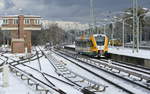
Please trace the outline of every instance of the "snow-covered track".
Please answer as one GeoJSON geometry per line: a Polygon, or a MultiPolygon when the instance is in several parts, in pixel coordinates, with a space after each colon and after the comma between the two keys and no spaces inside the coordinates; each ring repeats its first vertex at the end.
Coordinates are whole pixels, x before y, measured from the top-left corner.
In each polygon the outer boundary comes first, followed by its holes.
{"type": "Polygon", "coordinates": [[[27,63],[29,63],[31,61],[38,60],[36,61],[40,63],[39,61],[40,57],[44,56],[43,55],[39,56],[40,51],[38,52],[36,52],[35,56],[37,57],[35,58],[30,58],[30,61],[28,61],[28,59],[22,62],[23,61],[17,61],[16,64],[9,64],[12,71],[13,72],[15,72],[17,76],[20,76],[22,80],[26,80],[27,81],[29,85],[34,85],[36,86],[36,90],[40,91],[41,91],[41,89],[42,87],[42,91],[46,92],[44,93],[47,94],[66,94],[65,92],[58,88],[46,77],[46,73],[41,72],[41,71],[36,69],[32,67],[27,65],[27,63]],[[43,79],[36,77],[35,73],[34,72],[35,70],[37,74],[42,75],[40,76],[44,78],[43,79]],[[26,67],[29,69],[25,70],[23,69],[26,67]],[[29,70],[31,70],[32,68],[32,71],[26,71],[29,70]],[[38,87],[40,87],[40,90],[39,89],[38,87]],[[26,79],[23,78],[25,77],[26,79]],[[54,91],[56,92],[53,92],[54,91]]]}
{"type": "MultiPolygon", "coordinates": [[[[88,63],[96,66],[101,67],[112,72],[113,72],[114,69],[116,71],[113,73],[120,74],[123,72],[126,73],[126,77],[131,78],[131,80],[134,75],[136,78],[132,80],[141,81],[143,81],[144,80],[146,85],[150,85],[149,84],[150,80],[150,70],[143,68],[139,68],[131,66],[124,65],[110,60],[106,60],[102,59],[104,60],[99,60],[91,58],[87,56],[76,54],[71,53],[67,51],[67,53],[65,50],[65,54],[69,55],[74,58],[76,58],[82,61],[84,61],[88,63]]],[[[61,52],[63,52],[62,50],[61,52]]],[[[148,87],[150,86],[146,86],[148,87]]]]}
{"type": "Polygon", "coordinates": [[[63,91],[52,86],[39,79],[30,73],[27,72],[19,68],[18,68],[15,66],[10,65],[11,71],[17,75],[17,76],[21,77],[22,80],[26,80],[28,84],[28,85],[35,86],[36,86],[36,90],[39,91],[44,91],[45,93],[46,94],[67,94],[63,92],[63,91]]]}
{"type": "MultiPolygon", "coordinates": [[[[86,59],[80,57],[80,60],[79,57],[75,56],[77,55],[72,55],[69,53],[68,55],[65,51],[65,53],[62,52],[58,55],[60,55],[67,59],[67,57],[69,57],[77,60],[83,63],[93,67],[99,70],[103,71],[107,73],[115,76],[122,79],[123,80],[124,80],[133,84],[139,87],[140,87],[145,90],[149,91],[150,90],[148,85],[146,84],[147,85],[143,84],[142,84],[138,82],[132,80],[120,75],[116,74],[118,72],[114,71],[116,72],[112,72],[112,67],[111,69],[108,65],[108,67],[104,66],[99,66],[100,64],[89,60],[89,61],[86,59]],[[63,55],[67,55],[68,56],[63,56],[63,55]]],[[[120,87],[126,89],[122,86],[120,86],[120,87]]],[[[129,91],[130,93],[130,90],[126,90],[129,91]]],[[[68,59],[69,61],[71,60],[69,59],[68,59]]],[[[73,63],[75,63],[74,61],[73,63]]],[[[80,65],[79,63],[78,65],[80,65]]]]}
{"type": "MultiPolygon", "coordinates": [[[[150,75],[150,68],[142,66],[129,63],[125,63],[121,61],[116,61],[111,59],[113,65],[114,64],[115,65],[124,67],[130,69],[138,71],[143,73],[148,74],[150,75]]],[[[104,59],[100,59],[100,61],[108,62],[108,60],[104,59]]]]}
{"type": "Polygon", "coordinates": [[[47,58],[56,70],[55,70],[57,74],[63,77],[70,82],[76,86],[74,87],[83,93],[86,94],[95,94],[95,92],[100,92],[104,91],[107,86],[101,84],[87,78],[80,75],[76,73],[75,73],[67,68],[65,66],[62,62],[57,61],[56,58],[55,58],[49,53],[50,54],[45,54],[45,58],[46,56],[47,58]]]}

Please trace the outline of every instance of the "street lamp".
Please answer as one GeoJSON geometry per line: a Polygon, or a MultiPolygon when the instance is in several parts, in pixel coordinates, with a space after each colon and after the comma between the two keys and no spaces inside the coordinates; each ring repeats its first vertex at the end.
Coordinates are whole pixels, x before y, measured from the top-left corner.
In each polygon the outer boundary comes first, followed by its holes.
{"type": "Polygon", "coordinates": [[[102,33],[106,34],[106,24],[103,24],[104,28],[104,32],[102,33]]]}
{"type": "Polygon", "coordinates": [[[113,42],[114,36],[114,23],[116,22],[111,22],[112,26],[112,32],[111,36],[112,42],[112,46],[114,46],[114,40],[113,42]]]}
{"type": "MultiPolygon", "coordinates": [[[[138,27],[137,30],[140,32],[140,36],[139,37],[140,37],[140,40],[139,43],[141,43],[142,40],[142,26],[140,26],[140,19],[142,16],[145,16],[145,13],[138,16],[138,21],[137,22],[138,22],[138,27]],[[140,27],[141,27],[141,30],[140,27]]],[[[141,24],[142,25],[142,24],[141,24]]]]}
{"type": "Polygon", "coordinates": [[[122,24],[123,28],[122,26],[123,34],[123,39],[122,37],[123,43],[123,49],[125,45],[125,23],[128,19],[132,19],[134,17],[128,17],[130,18],[123,19],[123,26],[122,24]]]}
{"type": "Polygon", "coordinates": [[[139,30],[138,23],[138,0],[132,0],[133,2],[133,48],[132,52],[134,53],[135,47],[137,52],[139,51],[139,32],[138,28],[139,30]]]}

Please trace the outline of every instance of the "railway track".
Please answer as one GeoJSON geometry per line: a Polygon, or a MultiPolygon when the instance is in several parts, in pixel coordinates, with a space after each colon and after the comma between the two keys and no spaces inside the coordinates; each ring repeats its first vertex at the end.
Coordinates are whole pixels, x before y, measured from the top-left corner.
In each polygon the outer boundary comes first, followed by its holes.
{"type": "MultiPolygon", "coordinates": [[[[51,77],[56,78],[52,76],[47,74],[33,68],[26,65],[25,64],[25,63],[29,63],[29,59],[28,61],[29,58],[24,59],[20,60],[17,61],[13,59],[6,56],[3,57],[13,60],[15,64],[10,63],[6,63],[8,64],[10,68],[12,73],[14,73],[18,76],[21,77],[22,80],[26,80],[28,84],[28,85],[33,86],[35,86],[37,91],[44,92],[46,93],[44,94],[68,94],[66,93],[60,89],[58,88],[49,80],[48,79],[45,75],[51,76],[51,77]],[[21,65],[26,66],[31,69],[37,72],[42,75],[42,76],[47,82],[44,81],[33,75],[33,74],[26,71],[18,67],[19,66],[21,65]]],[[[30,57],[31,60],[30,61],[38,60],[39,64],[40,63],[39,61],[40,57],[44,56],[42,55],[43,56],[39,56],[39,52],[38,54],[37,52],[35,56],[34,54],[34,57],[30,57]],[[36,55],[37,56],[37,58],[35,58],[36,55]]],[[[61,80],[59,79],[58,79],[56,80],[61,80]]]]}
{"type": "MultiPolygon", "coordinates": [[[[145,67],[138,65],[128,63],[120,62],[122,61],[117,62],[119,61],[116,62],[115,60],[111,60],[112,62],[112,64],[124,67],[131,69],[133,69],[137,71],[144,72],[142,73],[150,74],[150,68],[146,67],[145,67]]],[[[102,59],[100,60],[103,61],[108,62],[108,60],[102,59]]]]}
{"type": "Polygon", "coordinates": [[[37,91],[44,92],[46,93],[44,94],[66,94],[65,92],[58,88],[51,82],[48,80],[44,73],[41,72],[41,74],[43,77],[49,84],[46,83],[38,78],[32,74],[25,71],[17,67],[17,66],[22,65],[26,66],[25,65],[24,63],[28,63],[30,58],[30,61],[39,60],[39,58],[40,58],[44,55],[39,56],[39,53],[36,53],[35,55],[25,58],[19,59],[21,60],[16,60],[2,54],[1,53],[1,57],[6,58],[6,60],[2,59],[4,62],[4,63],[9,65],[11,72],[16,74],[17,76],[21,77],[22,80],[26,80],[28,84],[28,85],[33,86],[35,86],[37,91]],[[8,59],[12,60],[12,62],[8,62],[7,60],[10,60],[8,59]]]}
{"type": "MultiPolygon", "coordinates": [[[[94,61],[94,62],[90,60],[84,59],[87,61],[83,61],[83,58],[78,59],[80,58],[75,55],[71,56],[70,55],[72,54],[69,53],[69,56],[67,53],[67,57],[68,56],[72,58],[72,56],[75,60],[76,59],[81,62],[85,64],[89,64],[88,65],[103,71],[112,75],[114,75],[118,77],[131,83],[139,86],[142,88],[146,89],[148,92],[150,90],[148,85],[144,85],[136,82],[127,78],[121,76],[115,73],[119,73],[117,72],[112,72],[112,71],[114,67],[112,69],[111,66],[108,64],[103,64],[103,66],[101,66],[101,64],[94,61]]],[[[65,53],[61,53],[61,54],[65,54],[66,55],[66,51],[65,53]]],[[[131,93],[128,89],[127,92],[128,90],[131,94],[132,92],[131,93]]],[[[121,88],[123,89],[122,85],[121,88]]],[[[66,57],[64,58],[68,59],[66,57]]],[[[74,61],[73,63],[75,63],[74,61]]]]}
{"type": "MultiPolygon", "coordinates": [[[[113,59],[109,59],[114,62],[113,62],[118,64],[118,63],[121,63],[123,65],[131,67],[132,66],[133,67],[139,68],[143,70],[147,70],[147,71],[150,71],[150,68],[149,67],[145,67],[140,65],[132,64],[132,63],[123,62],[123,61],[117,61],[113,59]]],[[[61,49],[61,50],[63,50],[63,51],[71,52],[71,53],[77,53],[75,52],[75,48],[69,48],[69,47],[65,47],[64,49],[61,49]]],[[[104,61],[108,61],[106,59],[100,59],[100,60],[102,60],[102,61],[104,60],[104,61]]],[[[60,50],[60,49],[59,49],[60,50]]],[[[98,58],[99,59],[99,58],[98,58]]]]}
{"type": "Polygon", "coordinates": [[[36,86],[36,90],[39,91],[44,91],[45,93],[46,94],[54,94],[52,93],[57,94],[66,94],[66,93],[59,89],[46,83],[35,76],[30,73],[27,72],[19,68],[18,68],[15,66],[10,65],[11,71],[17,75],[17,76],[21,77],[22,80],[26,80],[28,84],[28,85],[35,86],[36,86]]]}
{"type": "MultiPolygon", "coordinates": [[[[63,62],[59,62],[55,57],[53,57],[51,53],[54,53],[68,60],[74,64],[102,79],[111,84],[119,88],[127,93],[131,94],[135,94],[134,92],[129,89],[125,88],[125,87],[118,84],[98,74],[91,70],[90,70],[84,66],[81,65],[70,59],[68,58],[71,58],[81,62],[82,63],[91,66],[96,69],[99,70],[103,71],[107,73],[115,76],[119,78],[127,81],[133,84],[135,84],[139,86],[137,87],[141,87],[147,90],[147,92],[150,88],[149,89],[149,84],[147,84],[149,81],[149,76],[148,78],[144,78],[147,76],[139,75],[135,74],[135,73],[128,71],[126,71],[127,74],[126,73],[125,78],[120,75],[122,72],[126,72],[122,69],[117,67],[116,69],[116,66],[120,66],[123,67],[126,65],[121,65],[117,64],[114,66],[113,67],[113,62],[109,60],[104,60],[100,61],[98,60],[92,59],[88,57],[83,56],[69,53],[69,54],[62,52],[50,52],[49,54],[45,54],[39,47],[40,51],[37,51],[37,48],[35,48],[36,53],[30,57],[18,60],[18,61],[3,55],[2,56],[7,60],[11,59],[13,61],[8,63],[4,60],[11,68],[12,72],[16,74],[17,76],[21,77],[22,80],[26,80],[29,85],[33,85],[36,86],[36,90],[43,91],[47,94],[50,93],[55,92],[59,94],[65,94],[67,93],[63,91],[55,86],[56,85],[47,78],[51,78],[61,82],[75,88],[76,89],[85,94],[95,94],[98,92],[100,92],[105,91],[105,90],[108,86],[101,84],[82,76],[74,72],[67,68],[65,64],[63,62]],[[56,77],[41,71],[42,70],[40,57],[41,58],[42,57],[45,56],[45,58],[49,60],[49,62],[53,67],[58,75],[61,76],[67,80],[67,81],[62,80],[56,77]],[[16,66],[20,66],[20,65],[28,68],[42,75],[43,79],[45,79],[45,81],[43,81],[29,72],[26,71],[21,69],[18,67],[16,66]],[[37,60],[39,66],[39,70],[27,65],[26,63],[36,60],[37,60]],[[140,76],[133,79],[128,79],[128,77],[132,78],[132,76],[140,76]],[[145,81],[146,84],[141,84],[142,81],[145,81]],[[129,74],[128,72],[129,72],[131,73],[129,74]]],[[[126,66],[125,68],[132,70],[136,69],[135,71],[141,72],[146,75],[149,75],[149,71],[147,70],[142,70],[137,68],[131,67],[126,66]]]]}
{"type": "Polygon", "coordinates": [[[65,63],[64,65],[63,63],[56,60],[56,58],[54,58],[50,53],[44,56],[50,61],[51,65],[53,65],[53,66],[55,70],[58,75],[63,77],[75,86],[73,87],[85,94],[95,94],[95,92],[100,92],[104,91],[107,86],[103,85],[99,83],[97,83],[94,81],[80,75],[72,71],[65,67],[65,63]]]}
{"type": "MultiPolygon", "coordinates": [[[[118,70],[117,74],[118,73],[123,72],[128,73],[128,77],[133,76],[135,76],[141,79],[138,80],[141,81],[144,79],[145,81],[146,79],[147,85],[150,79],[150,69],[143,67],[139,66],[141,67],[137,66],[133,66],[133,65],[131,66],[124,64],[116,62],[111,60],[101,59],[100,60],[92,58],[87,56],[79,55],[72,53],[69,52],[70,55],[71,53],[73,57],[75,55],[77,56],[82,59],[82,58],[86,60],[83,61],[91,61],[89,62],[93,63],[91,62],[96,63],[98,64],[95,66],[100,66],[109,67],[111,71],[114,69],[118,70]]],[[[68,53],[67,51],[66,53],[68,53]]]]}

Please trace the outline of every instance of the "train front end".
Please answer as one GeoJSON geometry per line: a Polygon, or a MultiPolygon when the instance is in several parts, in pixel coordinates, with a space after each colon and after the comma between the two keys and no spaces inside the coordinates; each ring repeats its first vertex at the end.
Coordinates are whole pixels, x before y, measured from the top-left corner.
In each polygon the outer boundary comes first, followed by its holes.
{"type": "Polygon", "coordinates": [[[97,56],[100,57],[106,56],[108,51],[108,37],[105,35],[101,34],[97,34],[95,35],[94,36],[95,40],[97,47],[96,45],[97,49],[97,54],[98,52],[97,56]]]}

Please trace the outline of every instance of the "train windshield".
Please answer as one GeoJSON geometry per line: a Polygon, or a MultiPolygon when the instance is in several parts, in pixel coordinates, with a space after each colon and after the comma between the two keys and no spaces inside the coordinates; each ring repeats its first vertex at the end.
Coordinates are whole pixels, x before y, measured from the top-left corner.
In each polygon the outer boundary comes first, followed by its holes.
{"type": "Polygon", "coordinates": [[[105,37],[103,36],[97,36],[95,37],[97,45],[99,46],[103,46],[105,41],[105,37]]]}

